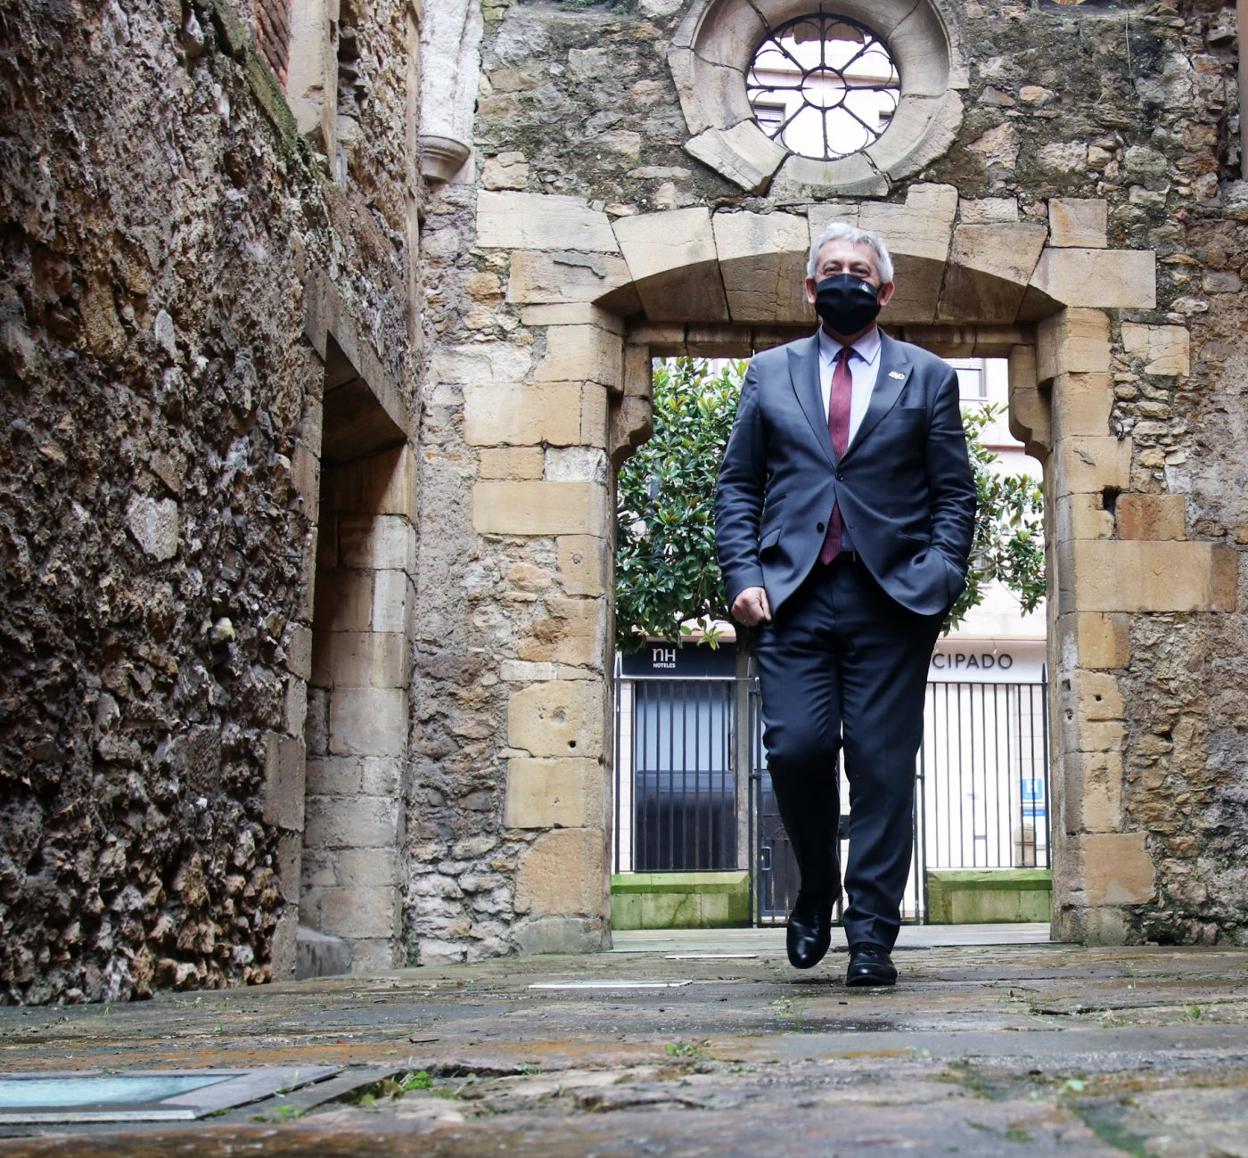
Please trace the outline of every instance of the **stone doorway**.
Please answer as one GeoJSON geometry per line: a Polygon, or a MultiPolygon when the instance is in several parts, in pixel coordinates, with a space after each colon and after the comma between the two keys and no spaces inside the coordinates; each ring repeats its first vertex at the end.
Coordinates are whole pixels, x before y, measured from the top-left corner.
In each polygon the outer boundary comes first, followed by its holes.
{"type": "MultiPolygon", "coordinates": [[[[731,355],[783,341],[809,326],[799,285],[810,238],[830,217],[852,220],[886,235],[895,255],[899,290],[884,321],[902,336],[944,354],[1002,356],[1010,360],[1012,429],[1044,467],[1047,501],[1056,936],[1102,942],[1126,938],[1128,910],[1153,896],[1153,868],[1142,831],[1127,829],[1122,806],[1124,711],[1117,674],[1129,661],[1129,618],[1139,612],[1213,610],[1234,606],[1234,553],[1187,539],[1171,497],[1133,489],[1130,436],[1110,428],[1115,351],[1136,349],[1185,371],[1188,338],[1182,326],[1134,324],[1121,311],[1154,308],[1155,254],[1108,248],[1104,203],[1055,199],[1047,206],[1048,222],[994,219],[999,208],[963,200],[952,186],[914,185],[904,205],[872,202],[801,206],[801,212],[759,213],[682,209],[615,219],[569,198],[482,192],[478,202],[479,243],[486,249],[511,249],[509,293],[542,354],[526,377],[527,431],[473,428],[489,390],[464,395],[469,441],[482,446],[546,441],[567,412],[550,401],[579,403],[579,448],[619,464],[646,435],[651,357],[670,354],[731,355]]],[[[606,581],[578,610],[582,623],[593,607],[603,652],[569,679],[557,671],[531,671],[510,690],[509,745],[513,751],[553,750],[579,732],[579,775],[596,777],[595,800],[610,780],[610,668],[605,648],[611,616],[611,489],[609,481],[543,472],[524,481],[481,480],[474,490],[474,522],[478,533],[529,536],[571,535],[595,543],[606,581]]],[[[517,879],[523,897],[528,866],[549,864],[557,841],[564,880],[602,880],[603,888],[568,887],[543,894],[545,928],[601,929],[606,895],[607,809],[579,816],[576,836],[545,816],[532,814],[517,879]]],[[[509,782],[509,806],[516,786],[517,755],[509,782]]]]}
{"type": "Polygon", "coordinates": [[[297,967],[300,975],[386,970],[406,960],[401,923],[401,869],[405,832],[404,784],[408,750],[412,592],[415,568],[415,459],[402,412],[370,354],[338,316],[336,330],[325,330],[321,436],[310,666],[305,734],[304,817],[298,896],[300,931],[297,967]]]}

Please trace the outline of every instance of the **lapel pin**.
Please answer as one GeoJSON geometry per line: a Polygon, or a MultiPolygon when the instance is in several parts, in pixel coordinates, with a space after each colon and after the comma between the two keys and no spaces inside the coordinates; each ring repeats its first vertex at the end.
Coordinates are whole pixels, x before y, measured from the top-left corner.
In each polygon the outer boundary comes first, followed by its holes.
{"type": "Polygon", "coordinates": [[[890,370],[888,376],[891,378],[900,380],[906,378],[905,374],[897,370],[890,370]]]}

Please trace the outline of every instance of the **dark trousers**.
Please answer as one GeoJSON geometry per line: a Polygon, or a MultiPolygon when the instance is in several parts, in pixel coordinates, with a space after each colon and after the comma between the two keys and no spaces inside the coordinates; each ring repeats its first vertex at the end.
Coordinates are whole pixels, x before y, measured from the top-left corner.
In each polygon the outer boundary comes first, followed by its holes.
{"type": "Polygon", "coordinates": [[[916,757],[922,738],[925,692],[929,661],[944,617],[913,614],[887,595],[857,558],[843,557],[826,566],[821,564],[760,632],[757,650],[768,766],[781,816],[799,864],[802,891],[835,900],[840,894],[838,756],[843,746],[850,793],[849,851],[843,879],[846,898],[843,921],[849,944],[872,943],[891,950],[900,927],[900,907],[912,856],[916,757]]]}

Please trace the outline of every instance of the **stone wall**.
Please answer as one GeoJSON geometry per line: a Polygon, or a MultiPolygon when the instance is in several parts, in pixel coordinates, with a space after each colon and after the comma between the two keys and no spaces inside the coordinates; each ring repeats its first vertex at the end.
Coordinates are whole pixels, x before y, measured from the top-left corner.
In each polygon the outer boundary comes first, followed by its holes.
{"type": "Polygon", "coordinates": [[[178,988],[263,980],[292,964],[303,808],[304,709],[310,654],[325,338],[306,337],[313,277],[322,277],[368,364],[415,408],[407,236],[409,216],[407,5],[376,2],[359,32],[369,95],[361,115],[369,139],[340,182],[297,132],[272,72],[255,49],[253,7],[214,0],[110,3],[11,4],[0,18],[0,100],[5,126],[0,212],[5,270],[0,338],[0,562],[4,587],[0,634],[0,984],[5,1000],[118,999],[178,988]]]}
{"type": "MultiPolygon", "coordinates": [[[[644,426],[644,404],[608,435],[592,424],[625,412],[652,352],[738,350],[749,327],[798,324],[805,317],[791,287],[809,231],[836,215],[879,227],[905,256],[892,321],[954,353],[959,326],[1009,326],[1018,426],[1046,461],[1052,575],[1057,934],[1102,941],[1243,936],[1244,884],[1230,852],[1244,832],[1241,741],[1246,724],[1232,677],[1240,627],[1238,518],[1226,514],[1243,468],[1224,414],[1238,415],[1239,331],[1211,320],[1237,309],[1239,198],[1231,6],[940,4],[965,57],[952,69],[964,111],[950,136],[913,176],[873,173],[852,196],[785,168],[768,184],[691,147],[680,68],[668,67],[669,48],[694,5],[645,0],[637,6],[489,3],[477,123],[477,197],[462,183],[431,208],[429,243],[441,261],[439,344],[431,375],[439,458],[454,464],[428,517],[457,544],[446,582],[438,582],[440,670],[425,669],[422,703],[447,705],[443,687],[500,723],[507,704],[507,741],[444,730],[431,752],[441,773],[458,759],[505,818],[520,815],[526,762],[553,757],[552,733],[521,736],[519,721],[593,717],[605,685],[593,652],[609,618],[609,599],[572,588],[561,541],[579,535],[609,565],[607,456],[644,426]],[[637,353],[632,372],[611,361],[621,346],[637,353]],[[557,643],[534,650],[535,633],[557,643]]],[[[511,823],[481,857],[504,875],[548,872],[544,844],[558,838],[564,878],[548,909],[584,932],[594,907],[579,887],[599,870],[596,804],[564,820],[543,809],[528,832],[511,823]]],[[[466,910],[454,886],[440,884],[443,928],[466,910]]],[[[596,752],[572,784],[609,776],[609,751],[596,752]]],[[[513,940],[529,926],[521,887],[513,940]]],[[[444,934],[430,953],[463,952],[444,934]]]]}
{"type": "Polygon", "coordinates": [[[290,970],[296,913],[354,940],[363,968],[540,950],[589,950],[607,943],[611,759],[611,576],[613,471],[645,434],[652,355],[744,353],[811,324],[797,285],[812,232],[835,216],[878,228],[896,244],[899,288],[885,323],[945,353],[1010,357],[1013,424],[1045,462],[1050,556],[1056,933],[1100,941],[1243,939],[1248,883],[1238,858],[1246,825],[1243,552],[1245,187],[1239,181],[1233,8],[1222,4],[845,3],[893,15],[911,61],[945,21],[915,102],[938,111],[915,152],[860,161],[848,186],[750,145],[748,129],[699,121],[735,66],[700,62],[691,20],[728,11],[728,0],[448,3],[429,29],[423,83],[418,5],[314,0],[291,7],[285,91],[257,46],[282,4],[220,0],[30,3],[0,15],[5,290],[0,301],[0,563],[4,578],[0,691],[0,974],[6,1000],[95,999],[266,979],[290,970]],[[440,108],[421,137],[420,93],[440,108]]]}

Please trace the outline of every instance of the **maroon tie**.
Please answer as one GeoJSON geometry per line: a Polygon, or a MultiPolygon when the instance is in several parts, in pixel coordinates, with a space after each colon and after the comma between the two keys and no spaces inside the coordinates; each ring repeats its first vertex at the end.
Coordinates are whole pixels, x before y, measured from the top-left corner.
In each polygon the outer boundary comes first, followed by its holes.
{"type": "MultiPolygon", "coordinates": [[[[852,375],[849,368],[849,358],[855,352],[851,346],[843,346],[838,355],[833,371],[828,410],[828,428],[830,438],[838,463],[848,446],[852,392],[852,375]]],[[[841,552],[842,522],[839,504],[835,504],[830,516],[824,543],[820,555],[820,562],[830,564],[841,552]]]]}

